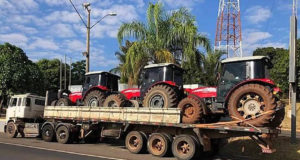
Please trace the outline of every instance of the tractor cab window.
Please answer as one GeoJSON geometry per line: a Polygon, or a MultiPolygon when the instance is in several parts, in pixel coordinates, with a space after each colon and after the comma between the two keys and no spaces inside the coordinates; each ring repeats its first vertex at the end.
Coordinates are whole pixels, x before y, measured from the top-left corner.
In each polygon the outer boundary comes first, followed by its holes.
{"type": "Polygon", "coordinates": [[[176,69],[175,68],[173,72],[173,76],[174,82],[177,84],[175,85],[180,85],[178,86],[183,85],[183,75],[182,70],[176,69]]]}
{"type": "Polygon", "coordinates": [[[251,72],[255,74],[250,77],[253,78],[269,78],[269,69],[272,67],[265,62],[265,61],[260,60],[258,61],[251,62],[254,63],[254,72],[251,72]]]}
{"type": "Polygon", "coordinates": [[[10,107],[15,107],[17,104],[17,98],[12,98],[10,102],[10,107]]]}
{"type": "Polygon", "coordinates": [[[234,63],[230,63],[224,64],[223,69],[223,73],[222,77],[223,81],[232,82],[238,82],[245,79],[246,77],[246,62],[232,62],[234,63]]]}
{"type": "Polygon", "coordinates": [[[145,81],[143,81],[149,84],[156,83],[154,82],[162,81],[164,76],[163,73],[164,75],[163,70],[163,68],[150,68],[146,70],[145,75],[145,81]]]}

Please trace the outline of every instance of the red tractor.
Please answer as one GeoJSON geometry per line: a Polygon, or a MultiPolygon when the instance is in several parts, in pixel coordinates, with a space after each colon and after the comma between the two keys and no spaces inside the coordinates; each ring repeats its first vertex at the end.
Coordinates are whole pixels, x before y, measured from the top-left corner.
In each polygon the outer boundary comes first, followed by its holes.
{"type": "Polygon", "coordinates": [[[277,96],[280,90],[270,78],[269,80],[269,69],[273,67],[268,57],[261,56],[252,56],[254,57],[230,58],[221,61],[221,73],[218,73],[218,87],[205,87],[189,90],[185,90],[189,92],[188,96],[181,101],[178,106],[183,110],[183,122],[190,123],[194,123],[200,120],[210,119],[215,116],[215,118],[228,113],[232,119],[242,121],[247,120],[243,125],[265,126],[271,124],[277,126],[280,124],[284,117],[284,109],[281,109],[280,112],[275,112],[279,107],[280,102],[277,96]]]}
{"type": "Polygon", "coordinates": [[[178,103],[183,97],[184,93],[183,86],[183,81],[182,77],[183,73],[183,69],[177,65],[169,63],[163,63],[159,64],[152,64],[145,66],[141,72],[140,77],[140,88],[134,88],[126,89],[117,94],[110,95],[104,102],[104,106],[113,107],[113,106],[117,107],[132,106],[138,107],[141,106],[155,108],[172,108],[177,107],[178,103]]]}
{"type": "Polygon", "coordinates": [[[90,72],[85,74],[85,81],[82,87],[82,92],[74,92],[72,94],[69,90],[65,90],[60,92],[59,91],[58,98],[56,105],[59,106],[80,105],[90,106],[95,107],[103,106],[103,103],[106,97],[111,94],[118,91],[118,84],[119,76],[106,72],[98,71],[100,72],[90,72]]]}

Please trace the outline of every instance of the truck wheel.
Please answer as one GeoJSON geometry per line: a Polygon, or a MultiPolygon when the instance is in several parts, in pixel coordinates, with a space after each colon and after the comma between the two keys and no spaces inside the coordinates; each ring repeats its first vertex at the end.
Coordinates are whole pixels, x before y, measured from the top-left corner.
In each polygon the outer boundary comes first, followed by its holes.
{"type": "Polygon", "coordinates": [[[194,138],[192,136],[188,135],[180,135],[176,137],[175,138],[172,144],[172,152],[174,156],[178,159],[183,160],[189,160],[193,158],[197,155],[198,144],[194,138]]]}
{"type": "Polygon", "coordinates": [[[270,121],[273,116],[276,105],[275,98],[271,92],[267,87],[257,84],[247,84],[243,86],[242,86],[235,91],[233,93],[230,97],[228,105],[229,114],[234,120],[238,120],[236,118],[243,120],[247,119],[246,123],[242,123],[241,125],[247,126],[245,125],[250,124],[258,127],[267,125],[271,122],[270,121]],[[268,111],[270,112],[262,115],[261,116],[262,113],[266,112],[268,111]]]}
{"type": "Polygon", "coordinates": [[[60,143],[65,144],[70,143],[71,139],[70,133],[68,128],[65,126],[62,126],[58,127],[58,128],[56,132],[57,141],[60,143]]]}
{"type": "Polygon", "coordinates": [[[143,107],[158,108],[172,108],[176,107],[178,101],[177,100],[177,95],[173,88],[167,85],[157,85],[149,89],[145,95],[143,102],[143,107]]]}
{"type": "Polygon", "coordinates": [[[205,107],[205,105],[201,100],[191,97],[187,97],[180,101],[178,108],[180,108],[182,112],[182,122],[185,123],[196,123],[200,121],[203,117],[203,107],[205,107]]]}
{"type": "Polygon", "coordinates": [[[16,138],[18,134],[17,127],[14,122],[10,122],[7,124],[6,133],[9,138],[16,138]]]}
{"type": "Polygon", "coordinates": [[[152,133],[148,140],[147,146],[148,150],[152,155],[162,157],[166,156],[169,152],[170,154],[171,144],[170,139],[165,134],[157,133],[152,133]]]}
{"type": "Polygon", "coordinates": [[[54,140],[55,132],[52,126],[50,125],[45,125],[42,129],[42,139],[47,142],[52,142],[54,140]]]}
{"type": "Polygon", "coordinates": [[[103,106],[106,107],[124,107],[126,102],[125,98],[118,94],[113,94],[109,96],[105,99],[103,106]]]}
{"type": "Polygon", "coordinates": [[[98,90],[93,90],[95,91],[92,91],[89,93],[88,94],[84,99],[84,104],[85,106],[94,107],[98,107],[103,106],[103,103],[105,99],[105,94],[102,92],[98,90]]]}
{"type": "Polygon", "coordinates": [[[136,131],[131,131],[131,132],[127,134],[125,141],[125,145],[128,150],[132,153],[134,153],[136,154],[144,152],[146,148],[147,139],[145,135],[140,132],[136,131]]]}
{"type": "Polygon", "coordinates": [[[71,104],[69,99],[67,98],[61,98],[56,102],[56,106],[69,106],[71,104]]]}

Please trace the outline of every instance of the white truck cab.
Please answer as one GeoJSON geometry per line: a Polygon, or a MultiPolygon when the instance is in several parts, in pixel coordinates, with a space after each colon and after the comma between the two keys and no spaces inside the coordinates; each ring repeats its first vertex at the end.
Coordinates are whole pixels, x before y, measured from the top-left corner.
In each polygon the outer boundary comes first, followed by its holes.
{"type": "Polygon", "coordinates": [[[19,119],[28,120],[32,120],[40,118],[44,117],[43,116],[45,104],[45,97],[43,97],[35,95],[28,93],[29,94],[16,95],[12,96],[9,102],[9,105],[7,109],[6,116],[6,123],[11,122],[9,121],[17,122],[15,121],[19,119]]]}

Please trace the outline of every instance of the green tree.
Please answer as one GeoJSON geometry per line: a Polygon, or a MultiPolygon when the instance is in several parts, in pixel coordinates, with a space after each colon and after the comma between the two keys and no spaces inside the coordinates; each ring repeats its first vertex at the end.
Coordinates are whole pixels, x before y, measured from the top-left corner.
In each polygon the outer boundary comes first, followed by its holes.
{"type": "Polygon", "coordinates": [[[0,104],[5,104],[7,99],[9,95],[14,94],[18,94],[30,92],[33,93],[39,93],[43,82],[41,78],[41,73],[37,65],[30,60],[28,58],[22,49],[8,43],[4,43],[6,44],[0,45],[0,79],[0,104]]]}
{"type": "Polygon", "coordinates": [[[82,85],[84,81],[85,77],[85,73],[86,61],[84,60],[80,60],[82,61],[78,61],[74,63],[72,63],[72,84],[75,85],[82,85]]]}
{"type": "Polygon", "coordinates": [[[134,21],[130,23],[123,23],[119,29],[118,34],[119,45],[122,45],[123,40],[127,37],[133,38],[136,40],[127,52],[124,67],[123,74],[129,78],[128,83],[137,84],[139,72],[141,68],[148,64],[148,62],[154,63],[171,62],[175,62],[174,56],[175,52],[180,55],[182,61],[186,62],[181,64],[184,64],[192,66],[197,62],[194,62],[197,56],[197,47],[202,46],[209,51],[210,49],[210,44],[208,39],[204,36],[198,33],[195,23],[195,19],[186,8],[181,8],[178,10],[170,12],[163,10],[161,3],[154,4],[150,3],[147,12],[147,24],[139,21],[134,21]]]}
{"type": "Polygon", "coordinates": [[[39,68],[42,73],[42,78],[44,82],[43,84],[42,91],[44,93],[48,90],[58,90],[59,88],[60,78],[60,60],[58,59],[49,60],[47,59],[42,59],[35,63],[37,64],[39,68]]]}
{"type": "Polygon", "coordinates": [[[265,56],[269,56],[273,64],[273,68],[270,71],[270,75],[271,79],[275,81],[276,84],[280,87],[283,92],[283,93],[288,94],[288,80],[289,56],[289,52],[287,49],[279,48],[267,47],[265,48],[260,48],[256,49],[253,53],[253,56],[256,56],[260,55],[265,56]]]}
{"type": "Polygon", "coordinates": [[[120,82],[123,83],[128,83],[128,77],[124,74],[123,70],[125,70],[124,64],[126,63],[126,54],[131,46],[133,45],[133,42],[131,42],[127,40],[126,39],[125,45],[120,47],[120,53],[119,51],[115,52],[115,55],[119,61],[119,65],[116,67],[110,70],[110,72],[117,74],[119,74],[121,78],[120,77],[120,82]]]}

